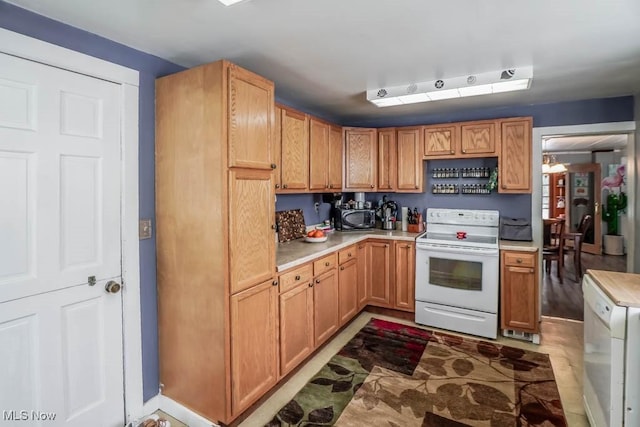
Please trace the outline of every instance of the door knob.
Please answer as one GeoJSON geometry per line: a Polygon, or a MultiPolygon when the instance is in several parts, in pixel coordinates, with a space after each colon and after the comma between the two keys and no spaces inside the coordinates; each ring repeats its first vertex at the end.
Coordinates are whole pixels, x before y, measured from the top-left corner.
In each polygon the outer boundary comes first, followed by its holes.
{"type": "Polygon", "coordinates": [[[114,281],[108,281],[105,287],[106,292],[114,294],[119,292],[120,291],[122,286],[118,283],[114,281]]]}

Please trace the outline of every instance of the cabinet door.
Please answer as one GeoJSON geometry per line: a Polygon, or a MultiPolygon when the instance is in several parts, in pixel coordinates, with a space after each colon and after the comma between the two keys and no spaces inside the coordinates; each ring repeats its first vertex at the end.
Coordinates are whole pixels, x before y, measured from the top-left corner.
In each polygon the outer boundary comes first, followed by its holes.
{"type": "Polygon", "coordinates": [[[422,192],[424,179],[423,170],[423,161],[421,153],[422,141],[422,128],[419,127],[415,128],[399,128],[397,131],[397,181],[396,185],[397,191],[404,192],[422,192]]]}
{"type": "Polygon", "coordinates": [[[280,377],[284,376],[288,373],[309,355],[313,351],[314,345],[313,322],[313,293],[312,282],[303,283],[291,290],[280,295],[280,377]]]}
{"type": "Polygon", "coordinates": [[[231,320],[230,327],[232,394],[232,416],[237,415],[257,400],[276,383],[278,366],[277,353],[277,345],[278,341],[277,332],[278,315],[277,302],[277,288],[270,280],[232,296],[230,300],[230,308],[231,320]]]}
{"type": "Polygon", "coordinates": [[[359,310],[368,304],[369,297],[367,284],[368,276],[367,274],[368,270],[368,245],[365,243],[359,243],[357,247],[357,279],[358,301],[358,308],[359,310]]]}
{"type": "Polygon", "coordinates": [[[310,122],[309,139],[310,150],[309,167],[309,190],[324,190],[328,188],[329,139],[330,127],[329,125],[315,119],[311,118],[310,122]]]}
{"type": "Polygon", "coordinates": [[[345,178],[344,183],[345,190],[360,191],[371,191],[376,188],[377,178],[377,150],[376,129],[354,128],[345,128],[344,133],[345,178]]]}
{"type": "Polygon", "coordinates": [[[378,129],[378,177],[377,190],[395,191],[396,187],[397,165],[396,155],[397,151],[396,142],[396,128],[378,129]]]}
{"type": "Polygon", "coordinates": [[[329,140],[329,188],[331,191],[338,192],[342,190],[342,179],[343,173],[342,169],[343,159],[343,154],[342,127],[331,126],[329,140]]]}
{"type": "Polygon", "coordinates": [[[299,112],[283,108],[281,118],[281,190],[306,190],[308,185],[309,169],[309,121],[307,115],[299,112]]]}
{"type": "Polygon", "coordinates": [[[314,334],[315,338],[314,343],[316,347],[328,339],[339,328],[338,295],[338,280],[336,270],[334,269],[316,278],[313,284],[314,294],[314,334]]]}
{"type": "Polygon", "coordinates": [[[469,122],[461,124],[461,154],[464,155],[482,154],[489,155],[497,155],[496,146],[496,121],[482,121],[480,122],[469,122]]]}
{"type": "MultiPolygon", "coordinates": [[[[232,294],[248,288],[275,276],[275,229],[274,192],[271,179],[272,175],[271,171],[264,171],[244,169],[230,169],[229,174],[229,205],[228,209],[229,235],[229,260],[230,290],[232,294]]],[[[216,257],[220,254],[203,254],[203,256],[216,257]]],[[[220,209],[221,207],[211,206],[210,209],[220,209]]]]}
{"type": "Polygon", "coordinates": [[[358,268],[356,259],[354,259],[339,266],[338,280],[339,290],[339,309],[340,325],[344,324],[356,315],[358,311],[358,286],[357,279],[358,268]]]}
{"type": "Polygon", "coordinates": [[[228,161],[229,167],[240,167],[256,169],[271,169],[274,162],[273,148],[275,129],[275,118],[274,87],[273,83],[257,75],[232,64],[229,64],[228,69],[228,143],[228,161]]]}
{"type": "MultiPolygon", "coordinates": [[[[501,327],[504,329],[512,329],[520,331],[535,333],[539,333],[538,310],[538,280],[535,267],[524,267],[512,265],[504,261],[510,257],[517,257],[517,253],[503,252],[502,257],[501,304],[501,327]]],[[[524,258],[533,254],[523,254],[524,258]]]]}
{"type": "Polygon", "coordinates": [[[501,125],[501,154],[499,160],[499,193],[531,193],[532,141],[532,122],[531,118],[517,118],[515,119],[506,119],[500,121],[501,125]]]}
{"type": "Polygon", "coordinates": [[[391,243],[380,241],[372,241],[368,243],[368,276],[367,280],[369,304],[386,307],[391,305],[391,274],[392,270],[391,261],[391,243]]]}
{"type": "Polygon", "coordinates": [[[424,127],[424,158],[432,158],[453,157],[459,152],[459,126],[457,125],[445,126],[438,125],[434,126],[428,126],[424,127]]]}
{"type": "Polygon", "coordinates": [[[415,244],[407,242],[396,242],[395,245],[395,308],[402,310],[415,312],[415,244]]]}

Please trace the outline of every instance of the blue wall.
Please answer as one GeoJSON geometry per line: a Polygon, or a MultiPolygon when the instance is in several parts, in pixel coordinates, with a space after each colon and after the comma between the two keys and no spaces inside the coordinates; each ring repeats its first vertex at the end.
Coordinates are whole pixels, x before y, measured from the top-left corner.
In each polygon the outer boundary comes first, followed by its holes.
{"type": "MultiPolygon", "coordinates": [[[[139,131],[140,181],[140,218],[155,218],[154,172],[154,81],[156,77],[180,71],[182,67],[159,58],[84,31],[30,12],[0,0],[0,27],[36,38],[140,71],[139,131]]],[[[436,123],[518,116],[534,116],[534,127],[633,120],[633,97],[622,97],[593,100],[467,111],[445,115],[413,116],[391,119],[354,120],[335,118],[326,112],[314,112],[299,106],[302,110],[344,125],[378,127],[436,123]]],[[[158,372],[156,268],[155,238],[140,241],[142,337],[144,394],[145,400],[156,395],[159,387],[158,372]]],[[[496,208],[509,215],[523,217],[530,216],[530,196],[506,196],[495,194],[487,196],[432,196],[428,191],[424,194],[410,195],[388,195],[400,204],[415,207],[457,207],[496,208]]],[[[321,196],[312,194],[278,195],[276,210],[303,208],[306,222],[310,224],[329,218],[329,205],[321,203],[319,215],[314,212],[314,202],[321,202],[321,196]]],[[[457,164],[444,167],[464,167],[457,164]]]]}
{"type": "MultiPolygon", "coordinates": [[[[139,102],[139,183],[140,187],[139,202],[140,218],[155,218],[155,187],[154,180],[155,170],[154,155],[155,133],[155,78],[182,70],[180,66],[87,32],[44,17],[9,4],[0,0],[0,27],[70,49],[140,71],[139,102]]],[[[140,258],[142,337],[144,398],[146,400],[156,395],[159,389],[158,368],[158,348],[155,235],[152,239],[140,240],[140,258]]]]}

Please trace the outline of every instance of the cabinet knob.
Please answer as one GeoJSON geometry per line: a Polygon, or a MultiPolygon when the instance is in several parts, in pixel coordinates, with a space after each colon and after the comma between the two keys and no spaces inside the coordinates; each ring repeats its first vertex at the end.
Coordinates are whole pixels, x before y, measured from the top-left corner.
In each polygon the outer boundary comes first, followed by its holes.
{"type": "Polygon", "coordinates": [[[311,282],[307,285],[310,287],[313,287],[313,282],[311,282]]]}
{"type": "Polygon", "coordinates": [[[288,186],[289,185],[285,184],[283,186],[284,189],[288,188],[288,186]]]}
{"type": "Polygon", "coordinates": [[[456,152],[454,150],[450,150],[450,154],[454,154],[456,152]]]}
{"type": "Polygon", "coordinates": [[[364,248],[364,245],[361,245],[357,248],[362,249],[364,248]]]}
{"type": "Polygon", "coordinates": [[[507,188],[507,185],[506,184],[502,184],[502,188],[505,189],[507,188]]]}
{"type": "Polygon", "coordinates": [[[316,279],[315,282],[317,284],[319,284],[321,282],[320,279],[316,279]]]}
{"type": "Polygon", "coordinates": [[[275,279],[272,283],[273,286],[277,286],[278,285],[278,281],[276,280],[275,279]]]}
{"type": "Polygon", "coordinates": [[[418,189],[420,187],[417,185],[415,185],[415,189],[418,189]]]}
{"type": "Polygon", "coordinates": [[[345,268],[343,265],[340,269],[341,271],[345,269],[345,268]]]}
{"type": "Polygon", "coordinates": [[[277,189],[279,189],[281,187],[280,184],[276,184],[275,187],[277,189]]]}
{"type": "Polygon", "coordinates": [[[295,280],[300,280],[301,278],[301,276],[300,275],[296,275],[295,278],[295,280]]]}
{"type": "Polygon", "coordinates": [[[466,153],[466,149],[462,149],[462,153],[466,153]]]}
{"type": "Polygon", "coordinates": [[[276,164],[272,163],[271,165],[271,169],[276,169],[277,165],[276,167],[276,164]]]}
{"type": "Polygon", "coordinates": [[[520,264],[521,263],[524,261],[520,258],[519,258],[515,261],[520,264]]]}
{"type": "Polygon", "coordinates": [[[330,266],[330,262],[325,262],[325,266],[328,266],[326,267],[330,266]]]}
{"type": "Polygon", "coordinates": [[[371,183],[370,188],[374,188],[374,185],[372,184],[371,183]]]}
{"type": "Polygon", "coordinates": [[[409,245],[406,245],[406,248],[409,249],[411,248],[411,245],[407,244],[409,245]]]}
{"type": "Polygon", "coordinates": [[[276,224],[272,224],[271,227],[274,231],[277,227],[276,224]]]}
{"type": "Polygon", "coordinates": [[[349,257],[353,256],[352,255],[349,251],[348,256],[349,257]]]}
{"type": "Polygon", "coordinates": [[[331,184],[329,184],[328,188],[332,189],[333,187],[333,185],[331,184]]]}
{"type": "Polygon", "coordinates": [[[534,273],[534,269],[532,267],[530,270],[530,273],[534,273]]]}

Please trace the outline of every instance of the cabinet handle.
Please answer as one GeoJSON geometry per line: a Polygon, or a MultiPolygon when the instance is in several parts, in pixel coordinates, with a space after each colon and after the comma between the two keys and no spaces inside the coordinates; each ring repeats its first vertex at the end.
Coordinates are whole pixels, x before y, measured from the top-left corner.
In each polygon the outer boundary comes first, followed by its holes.
{"type": "Polygon", "coordinates": [[[281,187],[280,184],[276,184],[275,187],[277,189],[279,189],[281,187]]]}
{"type": "Polygon", "coordinates": [[[287,183],[286,185],[285,183],[283,186],[284,189],[287,189],[288,187],[287,183]]]}
{"type": "Polygon", "coordinates": [[[524,261],[520,258],[519,258],[515,261],[519,264],[520,264],[524,261]]]}
{"type": "Polygon", "coordinates": [[[276,169],[277,165],[276,167],[276,164],[272,163],[271,165],[271,169],[276,169]]]}
{"type": "Polygon", "coordinates": [[[295,280],[300,280],[301,278],[301,276],[300,275],[296,275],[295,278],[295,280]]]}
{"type": "Polygon", "coordinates": [[[272,283],[273,286],[277,286],[278,285],[278,281],[276,280],[275,279],[272,283]]]}
{"type": "Polygon", "coordinates": [[[341,271],[345,269],[345,268],[343,265],[340,269],[341,271]]]}
{"type": "Polygon", "coordinates": [[[317,284],[319,284],[321,282],[320,279],[316,279],[315,282],[317,284]]]}
{"type": "Polygon", "coordinates": [[[327,266],[327,268],[330,264],[330,262],[325,262],[325,266],[327,266]]]}

